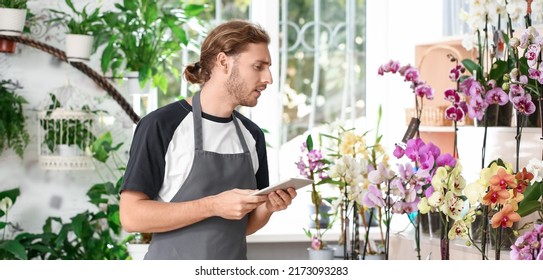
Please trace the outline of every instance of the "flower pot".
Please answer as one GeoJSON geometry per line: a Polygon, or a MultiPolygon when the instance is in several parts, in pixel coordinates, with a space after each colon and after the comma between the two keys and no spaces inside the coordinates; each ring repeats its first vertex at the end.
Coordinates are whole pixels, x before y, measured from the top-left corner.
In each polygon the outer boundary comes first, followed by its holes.
{"type": "Polygon", "coordinates": [[[139,72],[135,71],[130,71],[132,72],[127,72],[124,77],[127,78],[127,83],[128,93],[131,94],[149,94],[150,90],[150,84],[148,81],[142,88],[139,82],[139,72]]]}
{"type": "Polygon", "coordinates": [[[320,250],[315,250],[311,248],[308,248],[308,255],[310,260],[333,260],[334,258],[334,250],[331,248],[330,248],[327,247],[320,250]]]}
{"type": "Polygon", "coordinates": [[[89,62],[92,51],[93,40],[93,36],[76,34],[66,34],[65,43],[66,55],[69,62],[89,62]]]}
{"type": "Polygon", "coordinates": [[[0,35],[15,36],[20,36],[24,28],[26,17],[26,13],[27,13],[26,9],[18,9],[4,8],[0,8],[0,35]]]}
{"type": "Polygon", "coordinates": [[[4,39],[0,39],[0,52],[5,53],[15,53],[16,47],[16,42],[14,41],[4,39]]]}
{"type": "Polygon", "coordinates": [[[365,256],[365,260],[384,260],[386,259],[385,254],[381,253],[377,253],[379,254],[368,254],[365,256]]]}

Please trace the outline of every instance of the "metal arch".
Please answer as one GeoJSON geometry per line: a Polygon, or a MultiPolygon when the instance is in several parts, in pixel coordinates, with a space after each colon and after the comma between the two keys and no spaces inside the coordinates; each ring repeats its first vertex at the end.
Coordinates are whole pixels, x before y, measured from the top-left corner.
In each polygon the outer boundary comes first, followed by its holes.
{"type": "Polygon", "coordinates": [[[0,35],[1,39],[9,40],[24,44],[50,54],[62,61],[66,62],[86,75],[90,78],[99,86],[109,94],[121,107],[134,123],[139,123],[140,117],[135,112],[129,103],[121,94],[106,78],[99,74],[83,62],[68,62],[64,51],[46,44],[24,36],[12,36],[0,35]]]}

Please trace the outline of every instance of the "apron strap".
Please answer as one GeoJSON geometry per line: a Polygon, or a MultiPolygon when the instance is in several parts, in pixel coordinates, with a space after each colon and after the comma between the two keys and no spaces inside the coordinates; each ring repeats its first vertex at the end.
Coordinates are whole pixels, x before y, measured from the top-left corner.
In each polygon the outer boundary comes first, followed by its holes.
{"type": "Polygon", "coordinates": [[[194,96],[192,100],[193,119],[194,129],[194,138],[195,150],[203,150],[203,146],[202,125],[202,115],[200,98],[200,94],[199,92],[194,95],[194,96]]]}
{"type": "Polygon", "coordinates": [[[236,117],[234,111],[232,114],[233,121],[235,125],[238,137],[239,137],[243,150],[244,153],[249,153],[249,150],[245,139],[242,132],[239,124],[236,117]]]}
{"type": "MultiPolygon", "coordinates": [[[[194,132],[194,138],[195,150],[203,150],[203,136],[201,103],[200,96],[200,91],[193,96],[192,103],[193,116],[194,132]]],[[[249,151],[248,147],[234,112],[233,111],[232,117],[236,130],[238,136],[240,140],[244,153],[248,153],[249,151]]]]}

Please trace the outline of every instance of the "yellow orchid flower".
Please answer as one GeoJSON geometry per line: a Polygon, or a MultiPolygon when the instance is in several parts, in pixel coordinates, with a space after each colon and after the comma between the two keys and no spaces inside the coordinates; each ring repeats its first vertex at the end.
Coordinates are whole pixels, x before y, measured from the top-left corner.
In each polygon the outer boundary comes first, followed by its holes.
{"type": "Polygon", "coordinates": [[[464,193],[469,200],[469,202],[472,206],[478,202],[482,202],[484,196],[486,191],[487,185],[483,184],[482,183],[483,180],[478,180],[478,181],[468,184],[464,189],[464,193]]]}
{"type": "Polygon", "coordinates": [[[449,240],[453,240],[457,237],[464,238],[468,237],[468,229],[467,224],[463,221],[465,220],[456,220],[452,226],[448,233],[448,236],[449,240]]]}
{"type": "Polygon", "coordinates": [[[431,208],[426,197],[423,197],[419,203],[418,203],[417,207],[421,214],[428,214],[426,213],[430,212],[431,208]]]}
{"type": "Polygon", "coordinates": [[[448,188],[448,183],[449,177],[446,168],[442,167],[439,167],[436,171],[432,179],[431,183],[434,188],[435,192],[443,192],[443,190],[448,188]]]}

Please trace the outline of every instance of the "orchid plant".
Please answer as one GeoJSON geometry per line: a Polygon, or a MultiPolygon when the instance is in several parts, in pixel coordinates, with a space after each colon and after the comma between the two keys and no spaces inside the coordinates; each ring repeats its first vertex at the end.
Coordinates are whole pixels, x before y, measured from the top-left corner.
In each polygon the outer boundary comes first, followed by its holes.
{"type": "Polygon", "coordinates": [[[365,214],[360,202],[368,171],[367,151],[365,140],[362,135],[355,134],[352,130],[345,130],[341,128],[338,137],[327,136],[337,140],[339,151],[327,155],[336,158],[331,160],[328,175],[332,182],[338,186],[339,191],[339,195],[336,200],[335,207],[340,209],[338,212],[341,216],[342,223],[341,228],[342,235],[339,243],[344,245],[344,259],[356,259],[360,255],[359,246],[358,216],[361,212],[363,218],[362,222],[366,224],[365,214]],[[352,226],[353,236],[349,235],[352,226]]]}
{"type": "MultiPolygon", "coordinates": [[[[448,253],[450,230],[454,222],[464,218],[462,214],[465,207],[463,194],[463,189],[465,186],[465,179],[461,176],[462,168],[459,162],[450,153],[442,154],[439,148],[430,142],[426,143],[421,138],[415,138],[407,141],[405,149],[397,145],[393,155],[399,159],[406,157],[410,162],[400,167],[403,189],[411,190],[410,196],[406,196],[410,202],[404,210],[406,214],[414,211],[413,203],[419,202],[415,205],[421,215],[431,212],[436,212],[440,213],[441,221],[441,259],[449,259],[449,253],[448,253]],[[413,194],[417,194],[418,198],[413,198],[413,194]],[[418,167],[413,169],[411,163],[418,167]],[[449,234],[445,233],[449,230],[449,234]]],[[[415,222],[411,220],[414,226],[416,226],[415,222]]],[[[420,250],[418,253],[420,260],[420,250]]]]}
{"type": "Polygon", "coordinates": [[[527,165],[526,170],[533,175],[526,178],[531,180],[524,193],[524,199],[518,204],[519,208],[517,212],[520,216],[525,216],[537,211],[538,211],[539,215],[538,223],[525,225],[521,228],[532,228],[519,237],[511,247],[510,258],[520,260],[530,260],[534,259],[543,260],[543,252],[541,244],[543,244],[543,207],[541,199],[543,191],[543,160],[535,159],[531,159],[527,165]]]}
{"type": "Polygon", "coordinates": [[[304,228],[304,231],[311,240],[311,248],[314,250],[323,250],[326,246],[323,240],[323,235],[330,227],[332,223],[329,223],[327,228],[321,228],[321,216],[328,214],[326,213],[319,213],[320,207],[323,200],[319,186],[326,182],[324,180],[327,176],[325,172],[328,167],[327,161],[324,158],[321,150],[314,148],[312,136],[308,135],[305,142],[301,146],[301,153],[299,160],[296,164],[301,175],[314,181],[311,185],[311,201],[315,210],[314,221],[315,227],[314,231],[304,228]]]}
{"type": "MultiPolygon", "coordinates": [[[[423,80],[420,79],[420,75],[419,70],[415,67],[409,64],[403,65],[402,67],[398,61],[390,60],[388,62],[382,65],[378,69],[378,74],[382,76],[386,73],[390,73],[394,74],[397,73],[404,77],[404,81],[408,82],[410,83],[410,87],[415,95],[415,99],[416,121],[414,124],[416,128],[417,137],[419,137],[418,125],[419,126],[423,108],[423,104],[424,99],[432,100],[434,97],[434,89],[423,80]]],[[[408,139],[404,139],[405,141],[408,139]]]]}
{"type": "MultiPolygon", "coordinates": [[[[532,18],[538,21],[542,21],[543,7],[543,1],[539,0],[479,1],[474,0],[469,2],[469,12],[463,12],[465,22],[469,25],[472,31],[464,41],[464,45],[468,51],[476,46],[478,53],[477,62],[467,59],[463,60],[461,64],[473,75],[460,77],[458,89],[468,100],[468,116],[484,123],[485,130],[483,139],[481,168],[485,168],[485,154],[487,127],[499,125],[509,126],[512,119],[512,109],[516,112],[517,125],[516,146],[516,164],[515,173],[519,174],[519,154],[523,126],[541,126],[541,113],[542,103],[541,92],[543,80],[541,73],[542,69],[540,52],[543,39],[532,25],[532,18]],[[515,33],[514,28],[522,27],[524,30],[515,33]],[[533,113],[538,111],[539,106],[539,116],[533,113]],[[535,99],[540,102],[534,104],[535,99]],[[515,36],[521,33],[520,37],[515,36]]],[[[483,252],[486,252],[486,231],[483,231],[481,242],[483,252]]],[[[489,209],[485,206],[483,216],[489,216],[493,213],[486,213],[489,209]]],[[[483,229],[487,228],[488,219],[483,219],[483,229]]]]}
{"type": "MultiPolygon", "coordinates": [[[[481,170],[480,178],[466,187],[466,194],[469,199],[471,205],[480,205],[487,208],[488,217],[490,218],[492,228],[496,229],[497,233],[495,237],[495,258],[500,260],[500,255],[503,230],[506,228],[512,228],[514,224],[520,221],[521,217],[533,212],[527,205],[532,205],[532,203],[527,201],[539,200],[540,194],[540,186],[533,183],[534,175],[524,167],[520,172],[514,172],[511,164],[500,159],[496,159],[488,167],[481,170]]],[[[481,251],[484,260],[489,258],[485,256],[485,251],[481,251]]],[[[484,234],[487,230],[484,224],[482,230],[484,234]]],[[[486,219],[485,215],[482,219],[486,219]]]]}

